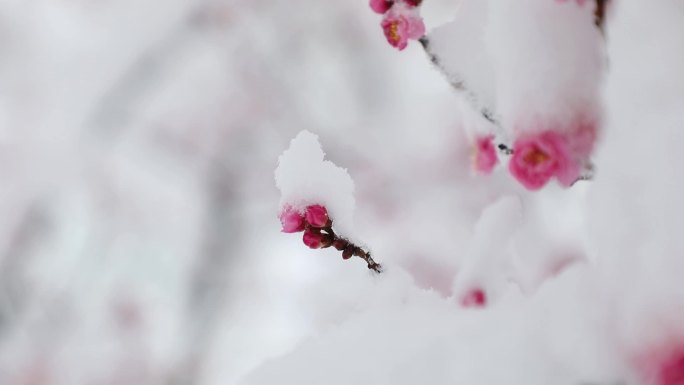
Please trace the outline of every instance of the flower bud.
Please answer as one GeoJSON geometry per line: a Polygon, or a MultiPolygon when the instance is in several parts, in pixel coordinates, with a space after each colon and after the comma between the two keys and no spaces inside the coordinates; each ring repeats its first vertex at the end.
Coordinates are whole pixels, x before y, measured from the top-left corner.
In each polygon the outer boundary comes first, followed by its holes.
{"type": "Polygon", "coordinates": [[[279,217],[282,227],[282,232],[287,233],[294,233],[299,232],[304,230],[305,226],[304,216],[289,206],[286,206],[280,214],[279,217]]]}
{"type": "Polygon", "coordinates": [[[393,1],[383,0],[370,0],[369,4],[371,9],[375,12],[379,14],[383,14],[387,12],[391,7],[393,3],[393,1]]]}
{"type": "Polygon", "coordinates": [[[353,255],[354,251],[354,247],[352,245],[348,245],[344,250],[342,254],[343,259],[348,260],[346,259],[350,259],[353,255]]]}
{"type": "Polygon", "coordinates": [[[312,205],[307,207],[305,217],[307,222],[313,227],[319,228],[324,227],[328,224],[329,219],[327,211],[325,207],[320,205],[312,205]]]}
{"type": "Polygon", "coordinates": [[[312,249],[317,249],[323,247],[323,239],[324,237],[319,231],[310,229],[305,229],[303,236],[303,243],[307,246],[312,249]]]}

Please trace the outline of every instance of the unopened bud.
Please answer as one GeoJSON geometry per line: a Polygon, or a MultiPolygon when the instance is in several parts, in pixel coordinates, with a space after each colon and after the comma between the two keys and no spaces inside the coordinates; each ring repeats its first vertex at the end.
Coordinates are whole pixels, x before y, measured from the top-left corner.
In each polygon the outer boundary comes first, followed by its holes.
{"type": "Polygon", "coordinates": [[[350,245],[348,245],[344,250],[342,254],[343,259],[348,260],[346,259],[350,259],[353,256],[354,252],[354,247],[350,245]]]}

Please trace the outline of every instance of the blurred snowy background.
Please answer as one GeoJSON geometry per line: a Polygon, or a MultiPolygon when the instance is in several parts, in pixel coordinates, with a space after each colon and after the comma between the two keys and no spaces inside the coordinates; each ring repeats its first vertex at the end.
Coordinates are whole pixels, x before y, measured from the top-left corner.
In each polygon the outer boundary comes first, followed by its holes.
{"type": "MultiPolygon", "coordinates": [[[[459,168],[459,122],[456,98],[416,44],[401,54],[387,45],[365,1],[181,0],[1,0],[0,7],[0,172],[2,176],[0,228],[0,384],[232,384],[265,358],[284,352],[325,315],[313,311],[310,294],[332,272],[343,270],[368,278],[363,264],[344,263],[333,253],[324,257],[301,247],[299,241],[280,234],[277,216],[278,195],[272,176],[278,157],[295,134],[304,128],[319,134],[331,157],[357,179],[360,223],[390,221],[427,203],[415,194],[417,183],[436,183],[448,175],[468,172],[467,162],[459,168]]],[[[428,24],[446,21],[455,3],[435,0],[424,10],[428,24]]],[[[428,186],[426,191],[447,205],[449,192],[428,186]]],[[[420,253],[418,244],[404,253],[420,253]]],[[[380,240],[387,236],[379,231],[372,234],[380,240]]]]}
{"type": "MultiPolygon", "coordinates": [[[[429,62],[416,42],[400,53],[388,45],[366,1],[181,0],[0,0],[0,312],[0,385],[381,384],[683,384],[684,360],[666,361],[684,345],[681,275],[682,179],[680,174],[684,92],[683,7],[677,0],[622,0],[608,29],[611,70],[603,93],[608,125],[597,159],[598,178],[565,191],[554,183],[538,194],[525,191],[500,167],[487,177],[473,174],[467,128],[481,124],[429,62]],[[303,129],[316,133],[329,160],[348,170],[356,185],[355,229],[388,271],[374,277],[360,260],[343,261],[335,250],[308,250],[297,235],[281,234],[273,169],[292,138],[303,129]],[[462,298],[475,287],[487,290],[487,309],[463,309],[462,298]],[[642,366],[651,380],[634,380],[642,366]],[[668,368],[666,382],[653,366],[668,368]]],[[[421,8],[428,30],[452,19],[458,1],[430,0],[421,8]]]]}

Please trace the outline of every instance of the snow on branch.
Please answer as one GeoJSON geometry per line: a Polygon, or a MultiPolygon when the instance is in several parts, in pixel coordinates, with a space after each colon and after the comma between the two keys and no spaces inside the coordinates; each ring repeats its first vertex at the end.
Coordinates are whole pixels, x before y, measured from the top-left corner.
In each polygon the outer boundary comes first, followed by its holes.
{"type": "Polygon", "coordinates": [[[370,252],[348,238],[352,233],[352,217],[355,204],[353,196],[354,184],[347,171],[324,159],[324,155],[317,137],[308,131],[302,131],[292,140],[289,148],[280,156],[278,166],[275,172],[276,183],[281,192],[280,219],[283,233],[296,233],[303,232],[303,243],[311,249],[328,248],[333,247],[342,252],[343,259],[347,260],[355,256],[365,261],[369,269],[377,273],[382,272],[382,266],[373,259],[370,252]],[[342,236],[332,229],[334,225],[347,236],[342,236]]]}

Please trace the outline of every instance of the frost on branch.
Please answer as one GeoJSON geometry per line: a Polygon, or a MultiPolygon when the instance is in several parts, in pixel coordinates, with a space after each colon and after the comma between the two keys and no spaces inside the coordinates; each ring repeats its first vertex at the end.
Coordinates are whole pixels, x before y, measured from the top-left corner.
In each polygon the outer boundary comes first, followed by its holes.
{"type": "Polygon", "coordinates": [[[342,256],[345,260],[357,256],[365,261],[369,269],[379,273],[382,269],[381,265],[374,261],[369,252],[347,238],[352,236],[353,211],[355,206],[353,181],[345,170],[324,159],[325,155],[316,136],[308,131],[302,131],[292,140],[289,148],[280,156],[278,166],[275,171],[276,184],[281,192],[280,212],[279,216],[282,226],[282,232],[293,233],[303,232],[303,244],[313,249],[333,247],[342,252],[342,256]],[[340,235],[333,230],[333,226],[344,235],[340,235]]]}

